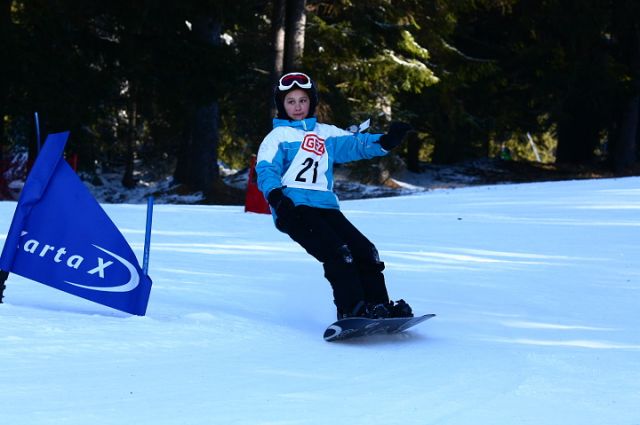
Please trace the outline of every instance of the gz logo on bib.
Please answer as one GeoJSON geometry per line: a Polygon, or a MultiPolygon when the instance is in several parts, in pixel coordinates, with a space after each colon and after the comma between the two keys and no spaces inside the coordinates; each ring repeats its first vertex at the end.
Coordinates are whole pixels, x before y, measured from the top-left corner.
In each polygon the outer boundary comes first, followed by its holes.
{"type": "Polygon", "coordinates": [[[314,134],[308,134],[304,137],[301,148],[306,151],[313,153],[319,156],[324,155],[325,151],[325,144],[323,139],[314,134]]]}

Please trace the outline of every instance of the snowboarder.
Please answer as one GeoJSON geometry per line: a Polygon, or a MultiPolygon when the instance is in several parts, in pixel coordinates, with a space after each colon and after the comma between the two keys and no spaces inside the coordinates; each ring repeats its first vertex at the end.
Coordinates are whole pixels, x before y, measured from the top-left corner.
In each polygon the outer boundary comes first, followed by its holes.
{"type": "Polygon", "coordinates": [[[404,300],[390,301],[383,274],[384,264],[380,259],[376,248],[340,211],[337,197],[333,192],[333,164],[381,156],[400,144],[411,127],[407,123],[393,122],[386,134],[373,134],[353,133],[328,124],[318,123],[314,113],[319,101],[315,81],[304,73],[292,72],[282,76],[274,90],[274,100],[277,111],[272,130],[263,140],[259,149],[256,168],[258,187],[268,200],[277,229],[287,234],[310,254],[323,264],[324,274],[332,288],[338,319],[361,316],[372,318],[413,317],[412,310],[404,300]]]}

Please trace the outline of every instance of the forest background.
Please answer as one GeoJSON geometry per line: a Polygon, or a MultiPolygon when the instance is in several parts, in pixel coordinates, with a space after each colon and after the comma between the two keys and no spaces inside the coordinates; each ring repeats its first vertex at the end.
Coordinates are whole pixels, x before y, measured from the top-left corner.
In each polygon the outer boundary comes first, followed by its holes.
{"type": "Polygon", "coordinates": [[[271,127],[273,84],[283,72],[298,70],[309,73],[318,83],[320,98],[319,119],[344,127],[372,118],[372,131],[383,132],[393,120],[409,121],[416,130],[396,153],[410,171],[421,172],[423,164],[452,164],[469,159],[494,157],[507,150],[519,161],[538,160],[546,163],[604,167],[615,173],[634,173],[640,151],[640,2],[633,0],[406,0],[332,1],[276,0],[272,1],[132,0],[3,0],[0,6],[0,161],[5,169],[17,152],[26,152],[33,161],[46,132],[72,131],[66,154],[78,159],[77,168],[88,176],[110,169],[121,171],[123,188],[134,188],[143,169],[169,173],[182,192],[200,191],[207,203],[225,203],[235,197],[221,179],[219,164],[243,169],[271,127]]]}

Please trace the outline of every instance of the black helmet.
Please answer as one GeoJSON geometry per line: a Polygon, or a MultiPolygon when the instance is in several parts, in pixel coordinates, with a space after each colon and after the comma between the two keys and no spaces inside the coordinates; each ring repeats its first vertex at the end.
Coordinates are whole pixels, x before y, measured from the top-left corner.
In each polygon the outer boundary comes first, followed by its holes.
{"type": "Polygon", "coordinates": [[[318,97],[316,84],[308,75],[298,72],[293,72],[282,75],[274,89],[274,102],[277,109],[277,118],[285,119],[289,119],[289,118],[284,107],[284,98],[287,93],[295,89],[301,89],[307,92],[310,102],[308,117],[314,116],[316,107],[318,103],[318,97]]]}

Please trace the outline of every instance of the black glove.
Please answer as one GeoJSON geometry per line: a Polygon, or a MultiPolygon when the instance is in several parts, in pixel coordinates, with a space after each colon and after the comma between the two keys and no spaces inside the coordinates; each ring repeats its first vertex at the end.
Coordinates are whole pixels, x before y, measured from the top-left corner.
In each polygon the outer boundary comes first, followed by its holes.
{"type": "Polygon", "coordinates": [[[405,136],[412,128],[410,124],[402,122],[393,122],[390,126],[388,132],[381,137],[379,141],[380,145],[386,150],[388,151],[398,146],[403,140],[405,136]]]}
{"type": "Polygon", "coordinates": [[[285,220],[293,213],[295,206],[292,200],[283,193],[282,188],[275,188],[269,192],[268,198],[268,202],[275,211],[278,218],[285,220]]]}

